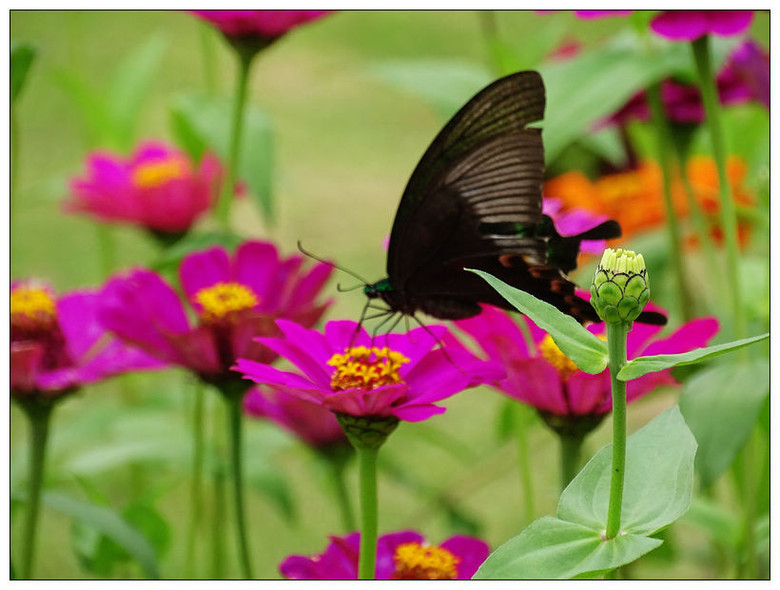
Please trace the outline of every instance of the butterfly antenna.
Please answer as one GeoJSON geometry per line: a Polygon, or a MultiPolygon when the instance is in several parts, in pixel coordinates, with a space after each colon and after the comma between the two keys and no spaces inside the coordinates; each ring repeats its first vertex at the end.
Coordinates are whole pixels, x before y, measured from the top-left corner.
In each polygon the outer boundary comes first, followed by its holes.
{"type": "Polygon", "coordinates": [[[300,240],[298,240],[297,245],[299,251],[305,255],[313,259],[346,273],[360,281],[361,281],[362,285],[372,284],[356,273],[337,264],[316,255],[304,249],[300,240]]]}
{"type": "Polygon", "coordinates": [[[342,293],[345,292],[349,292],[365,286],[365,284],[359,284],[355,286],[347,288],[342,288],[341,284],[339,283],[338,283],[336,289],[337,287],[337,291],[342,293]]]}

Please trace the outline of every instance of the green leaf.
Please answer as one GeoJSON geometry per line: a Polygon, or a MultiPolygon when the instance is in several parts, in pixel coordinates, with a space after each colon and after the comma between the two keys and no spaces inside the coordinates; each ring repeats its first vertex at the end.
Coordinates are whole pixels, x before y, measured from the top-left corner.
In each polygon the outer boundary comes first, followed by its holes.
{"type": "Polygon", "coordinates": [[[617,376],[620,380],[627,381],[641,377],[648,373],[660,371],[674,367],[698,363],[769,338],[769,333],[723,344],[697,349],[686,353],[638,357],[628,362],[619,372],[617,376]]]}
{"type": "Polygon", "coordinates": [[[37,55],[37,48],[32,44],[21,42],[11,42],[10,69],[10,99],[12,107],[23,89],[33,62],[37,55]]]}
{"type": "Polygon", "coordinates": [[[111,130],[111,124],[107,110],[107,106],[100,95],[78,72],[59,68],[52,73],[55,81],[72,101],[82,118],[91,143],[98,144],[110,144],[111,130]]]}
{"type": "MultiPolygon", "coordinates": [[[[673,407],[657,417],[628,438],[621,529],[631,533],[649,535],[668,525],[685,513],[691,502],[696,442],[677,407],[673,407]]],[[[607,445],[592,458],[564,491],[559,502],[557,516],[562,519],[581,524],[602,532],[606,527],[611,471],[612,445],[607,445]]]]}
{"type": "Polygon", "coordinates": [[[547,516],[534,522],[520,534],[502,545],[490,555],[474,575],[473,579],[565,579],[588,576],[613,569],[631,562],[659,546],[662,541],[640,535],[628,534],[619,536],[606,542],[599,532],[582,525],[547,516]]]}
{"type": "Polygon", "coordinates": [[[108,118],[112,127],[113,141],[120,149],[128,150],[132,147],[133,135],[145,100],[149,93],[157,66],[164,50],[165,42],[161,36],[155,35],[134,51],[118,65],[106,90],[104,99],[108,118]]]}
{"type": "Polygon", "coordinates": [[[704,498],[695,498],[692,503],[690,509],[681,520],[705,531],[714,539],[736,551],[739,545],[741,530],[740,520],[733,513],[733,509],[727,508],[704,498]]]}
{"type": "Polygon", "coordinates": [[[572,317],[565,314],[550,304],[540,300],[525,292],[510,286],[489,274],[479,270],[465,269],[475,273],[484,279],[512,305],[531,319],[542,329],[548,332],[562,352],[568,357],[582,370],[591,374],[601,373],[608,365],[608,352],[606,343],[601,340],[587,330],[572,317]]]}
{"type": "MultiPolygon", "coordinates": [[[[43,505],[52,510],[59,512],[108,537],[130,554],[142,569],[147,578],[160,578],[159,571],[154,549],[147,539],[134,527],[114,511],[106,507],[84,502],[60,493],[49,492],[42,494],[41,499],[43,505]]],[[[16,496],[21,498],[25,495],[17,492],[16,496]]]]}
{"type": "Polygon", "coordinates": [[[387,61],[372,65],[368,71],[369,75],[401,91],[421,99],[431,106],[444,119],[448,119],[472,96],[492,81],[493,77],[484,66],[466,62],[452,60],[424,59],[387,61]]]}
{"type": "MultiPolygon", "coordinates": [[[[170,112],[172,130],[181,146],[194,158],[199,159],[207,147],[215,151],[223,162],[227,161],[229,149],[229,131],[233,105],[231,100],[196,94],[180,95],[176,100],[170,112]]],[[[247,105],[244,115],[241,152],[237,178],[245,180],[266,219],[273,220],[274,210],[272,187],[273,163],[273,132],[271,122],[267,115],[251,105],[247,105]]]]}
{"type": "Polygon", "coordinates": [[[634,94],[660,79],[676,71],[690,68],[690,57],[688,49],[684,44],[666,44],[651,52],[643,50],[632,38],[624,37],[583,52],[569,60],[550,62],[538,68],[544,79],[547,95],[547,106],[543,129],[543,135],[547,160],[551,161],[572,141],[588,133],[593,123],[615,111],[626,103],[634,94]]]}
{"type": "Polygon", "coordinates": [[[699,445],[696,468],[702,479],[702,485],[708,487],[728,468],[741,448],[745,445],[757,421],[760,411],[769,392],[769,361],[763,357],[711,367],[696,374],[685,384],[679,407],[699,445]]]}

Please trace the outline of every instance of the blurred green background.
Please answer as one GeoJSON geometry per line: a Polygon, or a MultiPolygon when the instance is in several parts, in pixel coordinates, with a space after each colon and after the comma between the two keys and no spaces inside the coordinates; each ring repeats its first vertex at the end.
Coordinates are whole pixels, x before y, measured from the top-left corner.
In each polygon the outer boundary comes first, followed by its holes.
{"type": "MultiPolygon", "coordinates": [[[[278,221],[266,224],[249,197],[234,206],[235,229],[244,236],[274,239],[285,254],[294,253],[296,241],[374,281],[385,275],[382,241],[389,232],[400,195],[412,169],[446,119],[438,109],[382,80],[382,66],[409,60],[427,62],[431,71],[452,63],[464,75],[451,104],[460,105],[481,85],[473,81],[491,70],[483,32],[484,15],[471,11],[369,11],[338,13],[295,30],[264,52],[255,64],[248,101],[269,115],[274,130],[273,191],[278,221]]],[[[189,14],[159,11],[11,11],[11,39],[35,44],[39,52],[18,107],[19,156],[11,246],[11,277],[41,277],[60,290],[98,285],[103,281],[96,229],[91,220],[61,212],[69,179],[83,172],[84,157],[92,146],[76,108],[63,88],[63,77],[75,72],[99,88],[121,60],[155,38],[162,49],[133,139],[171,139],[170,108],[178,95],[210,90],[204,70],[204,45],[216,53],[216,92],[229,96],[235,71],[232,57],[218,35],[189,14]]],[[[168,543],[160,559],[163,577],[182,575],[188,502],[189,414],[194,386],[184,373],[173,369],[162,374],[126,377],[85,389],[57,410],[49,460],[49,485],[122,511],[141,492],[168,524],[168,543]]],[[[380,533],[413,526],[435,542],[470,527],[495,547],[525,527],[514,440],[496,434],[505,399],[485,387],[448,399],[448,412],[423,424],[402,424],[383,451],[389,461],[405,469],[421,489],[415,490],[385,472],[380,481],[380,533]],[[455,514],[442,509],[449,502],[455,514]]],[[[249,475],[249,527],[256,573],[263,578],[278,578],[277,563],[290,554],[323,551],[327,535],[342,533],[328,484],[310,452],[270,425],[249,420],[246,453],[249,475]]],[[[531,66],[565,39],[574,38],[591,47],[625,25],[618,19],[584,22],[570,14],[544,15],[521,11],[495,13],[501,36],[531,66]]],[[[632,575],[660,578],[713,577],[718,570],[705,535],[683,521],[669,529],[670,549],[656,551],[632,567],[632,575]]],[[[41,525],[38,574],[41,578],[90,578],[71,548],[72,529],[69,519],[44,508],[41,525]]],[[[553,513],[558,496],[557,439],[540,425],[530,430],[538,515],[553,513]]],[[[117,268],[151,263],[156,247],[139,229],[117,226],[117,268]]],[[[655,392],[630,408],[628,425],[631,432],[677,400],[675,392],[655,392]]],[[[327,293],[337,299],[327,318],[356,318],[363,303],[361,291],[336,295],[336,281],[348,287],[354,282],[342,274],[332,280],[327,293]]],[[[21,414],[12,410],[12,486],[24,476],[26,433],[21,414]]],[[[750,34],[768,46],[769,14],[758,14],[750,34]]],[[[609,440],[609,419],[586,441],[588,455],[609,440]]],[[[228,575],[238,575],[230,520],[225,537],[228,575]]],[[[113,569],[113,577],[136,577],[140,571],[132,564],[113,569]]],[[[77,530],[82,544],[95,541],[77,530]]],[[[353,465],[349,481],[357,483],[353,465]]]]}

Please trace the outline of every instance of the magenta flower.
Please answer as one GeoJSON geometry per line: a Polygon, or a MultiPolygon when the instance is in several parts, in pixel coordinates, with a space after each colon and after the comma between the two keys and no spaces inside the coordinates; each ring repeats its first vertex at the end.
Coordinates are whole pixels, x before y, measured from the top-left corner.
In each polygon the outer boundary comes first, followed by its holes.
{"type": "Polygon", "coordinates": [[[108,222],[127,222],[136,224],[151,231],[166,234],[179,234],[187,231],[199,217],[211,207],[218,195],[220,187],[221,168],[216,158],[207,153],[197,167],[181,152],[160,142],[148,141],[141,144],[128,160],[107,152],[93,152],[88,157],[86,174],[70,182],[71,197],[65,204],[66,210],[83,212],[108,222]]]}
{"type": "Polygon", "coordinates": [[[242,373],[245,378],[326,408],[334,413],[381,418],[393,416],[401,420],[416,422],[444,412],[436,403],[464,389],[501,378],[504,373],[496,363],[480,361],[459,345],[442,325],[415,329],[407,333],[393,333],[373,339],[354,321],[329,321],[323,333],[302,328],[291,321],[278,320],[277,324],[283,334],[282,338],[259,338],[258,341],[295,365],[299,372],[286,372],[247,358],[240,358],[234,368],[242,373]],[[445,348],[435,348],[439,342],[444,342],[445,348]]]}
{"type": "Polygon", "coordinates": [[[245,397],[243,402],[245,412],[253,417],[269,419],[316,449],[326,449],[334,445],[350,445],[341,427],[333,414],[321,406],[281,392],[258,386],[250,390],[245,397]]]}
{"type": "Polygon", "coordinates": [[[279,333],[273,320],[283,317],[308,327],[317,322],[331,302],[316,303],[315,299],[330,275],[333,267],[320,262],[308,271],[302,269],[303,257],[296,255],[281,260],[273,243],[251,240],[240,245],[232,256],[221,246],[189,254],[180,264],[179,277],[184,294],[197,319],[194,323],[190,321],[179,294],[157,274],[145,269],[137,269],[112,277],[103,289],[100,317],[105,326],[121,338],[168,362],[186,367],[199,375],[205,381],[220,384],[236,381],[236,376],[229,369],[239,357],[270,363],[278,356],[275,352],[254,340],[257,336],[273,336],[279,333]]]}
{"type": "MultiPolygon", "coordinates": [[[[498,359],[506,370],[507,376],[495,386],[504,393],[535,408],[544,416],[551,416],[561,426],[577,423],[581,419],[595,421],[594,427],[612,408],[610,376],[608,370],[596,375],[584,373],[558,349],[551,337],[523,315],[518,319],[525,322],[533,338],[535,350],[529,350],[519,326],[508,313],[486,305],[481,314],[473,318],[457,321],[456,325],[474,340],[489,358],[498,359]]],[[[700,318],[687,323],[666,338],[653,340],[662,327],[636,323],[628,335],[627,354],[629,360],[641,355],[672,354],[686,352],[705,345],[718,332],[719,324],[715,318],[700,318]]],[[[678,384],[667,369],[627,382],[627,399],[630,403],[659,386],[678,384]]],[[[593,324],[587,330],[602,337],[606,329],[604,324],[593,324]]],[[[661,308],[649,303],[645,310],[665,312],[661,308]]],[[[589,293],[578,292],[579,296],[589,301],[589,293]]]]}
{"type": "Polygon", "coordinates": [[[280,37],[295,27],[317,19],[329,13],[331,11],[313,10],[199,10],[190,12],[215,26],[226,35],[235,37],[252,36],[267,38],[269,42],[280,37]]]}
{"type": "MultiPolygon", "coordinates": [[[[542,212],[553,219],[556,228],[563,237],[577,235],[595,227],[610,218],[606,215],[596,214],[584,209],[574,208],[564,210],[563,202],[553,197],[544,196],[542,208],[542,212]]],[[[593,254],[600,255],[606,247],[606,240],[584,240],[581,245],[581,251],[593,254]]]]}
{"type": "Polygon", "coordinates": [[[740,34],[747,30],[753,20],[753,11],[747,10],[699,10],[689,11],[674,10],[670,11],[663,11],[650,22],[650,27],[656,34],[674,41],[693,41],[704,35],[711,34],[724,37],[732,36],[740,34]]]}
{"type": "MultiPolygon", "coordinates": [[[[382,535],[378,540],[375,579],[424,579],[428,580],[457,579],[470,579],[489,554],[489,545],[480,539],[460,535],[451,537],[439,545],[429,545],[419,533],[410,530],[382,535]]],[[[348,580],[357,579],[360,532],[355,532],[343,537],[330,536],[330,543],[323,553],[310,557],[299,555],[288,556],[279,566],[281,574],[288,579],[313,580],[348,580]]]]}
{"type": "Polygon", "coordinates": [[[591,20],[614,17],[624,17],[629,15],[635,11],[632,10],[583,10],[574,12],[577,18],[584,20],[591,20]]]}
{"type": "Polygon", "coordinates": [[[11,395],[21,399],[56,397],[70,392],[82,385],[98,381],[118,373],[137,370],[162,368],[164,363],[112,338],[98,321],[99,294],[95,291],[79,290],[57,297],[48,285],[32,281],[14,281],[11,286],[10,305],[10,373],[11,395]]]}

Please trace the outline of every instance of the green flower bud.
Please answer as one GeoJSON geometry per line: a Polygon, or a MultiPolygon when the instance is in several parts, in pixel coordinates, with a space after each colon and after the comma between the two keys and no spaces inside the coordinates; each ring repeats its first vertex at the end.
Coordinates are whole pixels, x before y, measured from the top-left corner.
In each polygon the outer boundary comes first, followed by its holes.
{"type": "Polygon", "coordinates": [[[649,284],[643,256],[632,251],[620,249],[606,249],[597,269],[591,289],[591,303],[601,319],[609,323],[632,323],[640,314],[649,300],[649,284]]]}
{"type": "Polygon", "coordinates": [[[382,417],[358,416],[340,413],[335,413],[337,419],[342,429],[352,445],[356,448],[379,448],[398,425],[399,419],[394,416],[382,417]]]}

